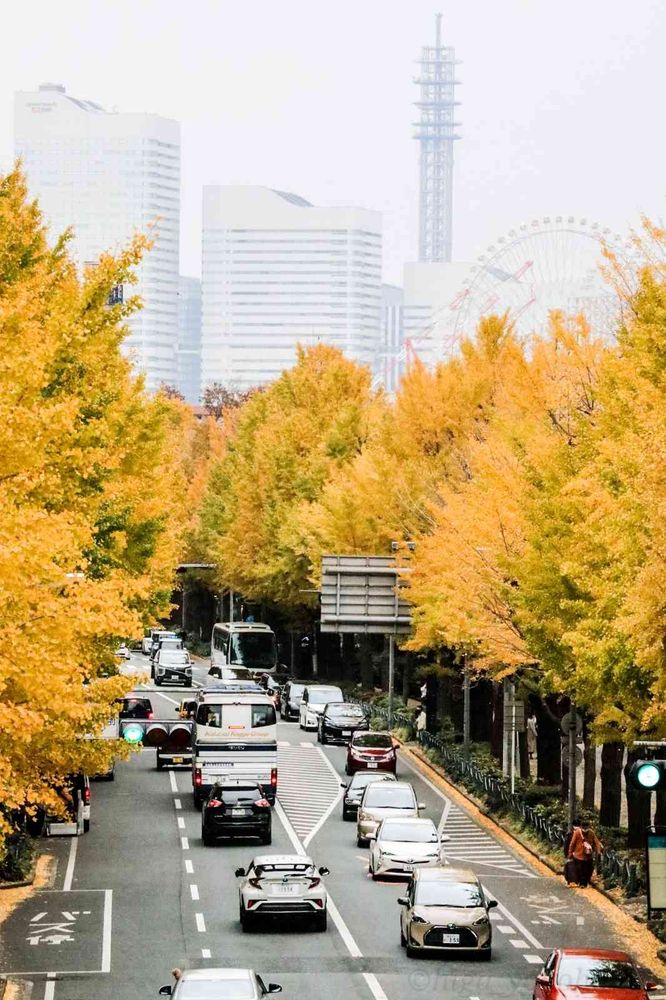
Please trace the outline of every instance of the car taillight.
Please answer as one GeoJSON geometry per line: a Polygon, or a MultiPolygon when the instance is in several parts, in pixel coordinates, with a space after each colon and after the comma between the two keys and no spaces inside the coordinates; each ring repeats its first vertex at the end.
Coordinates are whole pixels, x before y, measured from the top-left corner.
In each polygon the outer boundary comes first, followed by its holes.
{"type": "Polygon", "coordinates": [[[321,879],[317,877],[312,877],[310,880],[310,884],[309,888],[311,888],[311,889],[315,887],[321,883],[321,879]]]}
{"type": "Polygon", "coordinates": [[[255,888],[260,888],[261,884],[261,882],[259,878],[248,878],[248,883],[255,888]]]}
{"type": "Polygon", "coordinates": [[[264,797],[255,801],[254,805],[261,808],[265,808],[270,807],[270,803],[264,797]]]}
{"type": "Polygon", "coordinates": [[[275,787],[277,786],[278,774],[277,768],[272,768],[271,773],[271,786],[275,787]]]}
{"type": "Polygon", "coordinates": [[[89,787],[85,787],[83,795],[83,799],[85,804],[90,804],[91,800],[91,790],[89,787]]]}
{"type": "Polygon", "coordinates": [[[196,768],[194,772],[194,785],[202,785],[202,773],[200,768],[196,768]]]}
{"type": "Polygon", "coordinates": [[[215,808],[223,805],[222,801],[220,800],[215,799],[211,799],[207,802],[207,806],[215,808]]]}

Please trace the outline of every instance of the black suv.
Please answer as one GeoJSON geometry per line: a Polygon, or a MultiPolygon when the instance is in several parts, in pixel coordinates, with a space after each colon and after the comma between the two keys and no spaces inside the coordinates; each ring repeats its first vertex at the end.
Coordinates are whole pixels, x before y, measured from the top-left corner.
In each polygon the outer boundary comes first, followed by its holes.
{"type": "Polygon", "coordinates": [[[323,744],[331,742],[336,742],[348,744],[355,731],[370,729],[368,718],[362,706],[354,703],[331,703],[326,705],[318,720],[317,741],[323,744]]]}
{"type": "Polygon", "coordinates": [[[270,845],[272,840],[272,817],[270,805],[261,786],[249,783],[243,786],[230,786],[215,784],[203,805],[201,834],[204,846],[211,846],[219,837],[258,837],[263,845],[270,845]]]}

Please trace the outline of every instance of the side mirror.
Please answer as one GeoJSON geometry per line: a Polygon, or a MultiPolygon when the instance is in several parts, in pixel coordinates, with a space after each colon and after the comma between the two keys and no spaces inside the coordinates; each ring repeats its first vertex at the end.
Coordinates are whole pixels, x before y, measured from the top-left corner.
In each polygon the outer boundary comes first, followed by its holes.
{"type": "Polygon", "coordinates": [[[267,989],[267,994],[274,994],[281,993],[282,989],[281,985],[273,983],[269,983],[267,989]]]}
{"type": "Polygon", "coordinates": [[[340,787],[344,789],[347,789],[348,785],[345,783],[340,783],[340,787]]]}
{"type": "Polygon", "coordinates": [[[550,979],[548,975],[544,973],[540,973],[536,978],[536,983],[542,986],[546,986],[550,985],[550,979]]]}
{"type": "Polygon", "coordinates": [[[235,876],[237,877],[241,877],[245,876],[246,873],[244,868],[240,867],[235,870],[235,876]]]}
{"type": "Polygon", "coordinates": [[[450,835],[446,834],[442,834],[440,837],[440,841],[441,843],[445,843],[450,842],[451,838],[450,835]]]}
{"type": "Polygon", "coordinates": [[[402,906],[406,906],[410,903],[407,896],[401,896],[403,897],[398,897],[397,902],[397,903],[402,906]]]}
{"type": "Polygon", "coordinates": [[[171,985],[166,985],[161,987],[159,991],[159,995],[166,996],[172,996],[172,989],[171,985]]]}
{"type": "Polygon", "coordinates": [[[418,803],[418,810],[425,809],[426,807],[425,803],[421,802],[418,803]]]}
{"type": "Polygon", "coordinates": [[[330,870],[327,867],[323,866],[318,869],[320,875],[324,876],[330,874],[330,870]]]}
{"type": "Polygon", "coordinates": [[[498,906],[498,902],[497,899],[492,898],[488,900],[487,905],[488,909],[496,908],[498,906]]]}

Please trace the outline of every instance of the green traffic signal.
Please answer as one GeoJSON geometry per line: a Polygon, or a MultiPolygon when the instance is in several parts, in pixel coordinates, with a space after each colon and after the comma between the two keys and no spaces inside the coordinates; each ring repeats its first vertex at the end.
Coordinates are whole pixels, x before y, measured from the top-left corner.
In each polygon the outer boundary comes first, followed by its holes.
{"type": "Polygon", "coordinates": [[[135,744],[142,741],[144,733],[144,726],[137,723],[128,723],[123,728],[123,739],[130,744],[135,744]]]}
{"type": "Polygon", "coordinates": [[[628,776],[628,779],[635,789],[649,791],[666,788],[666,760],[654,760],[650,761],[640,760],[633,763],[628,776]]]}

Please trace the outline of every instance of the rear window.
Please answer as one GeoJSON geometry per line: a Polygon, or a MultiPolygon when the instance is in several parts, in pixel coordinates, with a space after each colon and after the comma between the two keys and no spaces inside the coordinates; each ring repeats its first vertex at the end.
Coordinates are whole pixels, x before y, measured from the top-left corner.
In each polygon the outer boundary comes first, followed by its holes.
{"type": "Polygon", "coordinates": [[[384,773],[380,773],[369,771],[362,771],[356,773],[352,779],[350,787],[355,789],[360,788],[364,788],[369,784],[381,781],[395,781],[392,775],[388,775],[384,773]]]}
{"type": "Polygon", "coordinates": [[[252,705],[252,728],[257,728],[276,725],[276,715],[274,706],[270,705],[252,705]]]}
{"type": "Polygon", "coordinates": [[[391,782],[380,782],[368,786],[364,796],[364,804],[372,808],[413,808],[415,804],[415,797],[411,787],[398,785],[391,782]]]}
{"type": "Polygon", "coordinates": [[[310,688],[308,692],[308,701],[313,704],[325,704],[331,702],[342,702],[343,698],[342,691],[338,688],[310,688]]]}
{"type": "Polygon", "coordinates": [[[263,797],[263,793],[261,789],[256,786],[254,787],[235,787],[237,788],[227,787],[214,789],[213,796],[222,800],[226,803],[248,802],[252,803],[263,797]]]}
{"type": "Polygon", "coordinates": [[[367,748],[389,749],[393,747],[392,737],[388,734],[365,733],[353,736],[353,745],[358,747],[367,748]]]}

